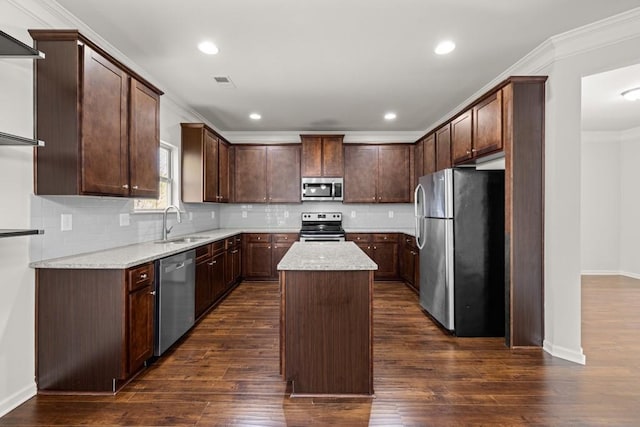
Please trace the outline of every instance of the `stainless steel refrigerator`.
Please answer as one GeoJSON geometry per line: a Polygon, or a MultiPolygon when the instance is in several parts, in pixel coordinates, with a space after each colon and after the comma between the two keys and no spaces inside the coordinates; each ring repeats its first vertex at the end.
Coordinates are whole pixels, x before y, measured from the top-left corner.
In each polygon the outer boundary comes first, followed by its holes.
{"type": "Polygon", "coordinates": [[[481,171],[474,168],[455,168],[440,171],[420,178],[415,193],[416,238],[420,252],[420,303],[423,309],[442,326],[458,336],[504,336],[505,326],[505,304],[504,174],[502,170],[481,171]]]}

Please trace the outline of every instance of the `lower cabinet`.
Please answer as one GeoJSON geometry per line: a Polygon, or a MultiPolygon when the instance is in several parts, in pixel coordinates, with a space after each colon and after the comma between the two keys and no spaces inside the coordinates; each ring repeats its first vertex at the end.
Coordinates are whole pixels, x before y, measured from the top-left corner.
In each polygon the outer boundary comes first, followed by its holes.
{"type": "Polygon", "coordinates": [[[416,292],[419,292],[419,250],[417,247],[415,238],[405,234],[401,235],[402,243],[401,241],[400,264],[400,273],[402,280],[404,280],[407,285],[416,292]]]}
{"type": "Polygon", "coordinates": [[[242,273],[243,278],[249,280],[277,280],[278,276],[277,265],[294,242],[298,240],[298,233],[244,233],[242,248],[243,252],[242,273]]]}
{"type": "Polygon", "coordinates": [[[239,282],[241,278],[242,242],[241,235],[237,235],[226,239],[225,244],[226,251],[225,256],[225,287],[229,289],[239,282]]]}
{"type": "Polygon", "coordinates": [[[398,280],[400,276],[399,273],[399,254],[398,233],[347,233],[346,240],[355,242],[378,266],[378,270],[374,272],[374,280],[398,280]]]}
{"type": "Polygon", "coordinates": [[[39,391],[114,392],[121,388],[143,365],[153,352],[154,322],[154,263],[149,263],[128,269],[36,269],[36,381],[39,391]]]}

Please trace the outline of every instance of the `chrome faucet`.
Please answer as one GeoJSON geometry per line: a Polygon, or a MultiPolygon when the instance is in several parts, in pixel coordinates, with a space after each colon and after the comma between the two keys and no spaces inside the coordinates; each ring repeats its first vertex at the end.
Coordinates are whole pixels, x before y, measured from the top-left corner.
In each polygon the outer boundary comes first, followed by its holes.
{"type": "Polygon", "coordinates": [[[163,215],[162,238],[163,241],[167,241],[168,235],[171,231],[173,227],[173,226],[167,228],[167,214],[169,210],[173,208],[176,211],[177,215],[177,219],[178,223],[181,223],[181,216],[180,211],[178,207],[174,205],[168,205],[164,210],[163,215]]]}

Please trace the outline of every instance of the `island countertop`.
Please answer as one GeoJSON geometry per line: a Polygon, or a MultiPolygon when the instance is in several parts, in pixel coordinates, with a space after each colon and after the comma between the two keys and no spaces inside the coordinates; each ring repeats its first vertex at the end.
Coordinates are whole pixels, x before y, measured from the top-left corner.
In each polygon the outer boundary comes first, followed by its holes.
{"type": "Polygon", "coordinates": [[[277,267],[278,270],[319,271],[346,271],[369,270],[377,270],[378,266],[353,242],[295,242],[279,263],[277,267]]]}

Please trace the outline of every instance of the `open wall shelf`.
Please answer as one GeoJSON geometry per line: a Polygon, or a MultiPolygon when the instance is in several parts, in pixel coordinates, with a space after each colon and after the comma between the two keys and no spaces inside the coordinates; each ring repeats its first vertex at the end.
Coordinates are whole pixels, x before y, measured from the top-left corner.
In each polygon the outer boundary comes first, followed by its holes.
{"type": "Polygon", "coordinates": [[[0,132],[0,146],[4,145],[5,146],[9,145],[12,146],[45,146],[44,141],[26,138],[0,132]]]}
{"type": "Polygon", "coordinates": [[[45,54],[29,46],[7,34],[1,31],[0,32],[0,57],[7,58],[26,58],[43,59],[45,58],[45,54]]]}
{"type": "Polygon", "coordinates": [[[23,236],[35,235],[44,234],[44,230],[30,229],[0,229],[0,238],[10,237],[23,236]]]}

